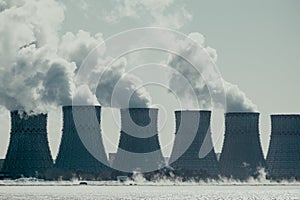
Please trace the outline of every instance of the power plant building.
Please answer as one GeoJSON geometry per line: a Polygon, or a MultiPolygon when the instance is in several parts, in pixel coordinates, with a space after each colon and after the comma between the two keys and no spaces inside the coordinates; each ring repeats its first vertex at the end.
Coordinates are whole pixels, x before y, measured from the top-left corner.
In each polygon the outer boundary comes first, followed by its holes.
{"type": "Polygon", "coordinates": [[[101,106],[63,106],[63,127],[61,143],[59,148],[59,152],[56,159],[55,164],[55,168],[68,171],[68,170],[72,171],[88,173],[93,173],[98,174],[108,169],[109,163],[105,151],[102,139],[100,124],[101,106]]]}
{"type": "Polygon", "coordinates": [[[259,128],[259,113],[247,112],[242,113],[225,113],[225,136],[221,155],[219,160],[222,175],[227,177],[231,177],[235,179],[245,180],[250,177],[254,177],[258,176],[258,169],[266,166],[262,150],[260,141],[259,128]]]}
{"type": "Polygon", "coordinates": [[[267,157],[268,173],[268,177],[272,179],[289,179],[294,178],[300,180],[300,115],[271,115],[271,128],[272,126],[271,134],[271,138],[268,152],[267,157]]]}
{"type": "Polygon", "coordinates": [[[63,125],[62,136],[57,157],[54,165],[52,159],[47,137],[47,114],[29,114],[23,111],[11,111],[11,126],[9,146],[2,167],[0,176],[12,178],[25,177],[39,177],[46,178],[47,171],[50,178],[53,173],[77,172],[84,173],[93,178],[95,174],[108,178],[136,172],[143,172],[146,178],[148,171],[156,175],[156,170],[167,171],[171,169],[175,175],[188,178],[217,178],[221,175],[230,178],[242,180],[259,176],[259,168],[266,168],[268,178],[276,180],[289,179],[300,179],[300,114],[289,114],[271,115],[272,130],[269,148],[266,161],[263,155],[260,139],[259,126],[259,113],[253,112],[231,112],[225,114],[225,135],[221,154],[218,162],[212,141],[211,124],[211,111],[197,110],[187,110],[175,111],[176,126],[175,139],[169,162],[169,167],[165,168],[166,162],[161,150],[158,134],[158,108],[133,108],[121,109],[121,127],[117,153],[110,153],[110,162],[108,160],[103,143],[101,125],[101,106],[63,106],[63,125]],[[108,166],[113,166],[114,171],[108,166]]]}
{"type": "Polygon", "coordinates": [[[158,136],[157,118],[158,114],[158,109],[150,108],[130,108],[128,109],[121,109],[121,131],[117,153],[113,162],[113,168],[119,171],[124,172],[131,173],[135,171],[148,172],[154,171],[159,169],[165,166],[164,158],[162,154],[158,136]]]}
{"type": "Polygon", "coordinates": [[[174,170],[175,174],[185,177],[204,178],[213,177],[217,177],[220,173],[217,159],[213,145],[211,135],[210,123],[211,113],[210,111],[191,111],[188,110],[184,111],[175,111],[176,125],[175,140],[170,160],[170,165],[174,170]]]}
{"type": "Polygon", "coordinates": [[[23,111],[11,111],[11,125],[10,140],[9,145],[4,163],[3,162],[2,172],[9,173],[11,177],[17,178],[21,176],[30,177],[38,177],[53,167],[53,162],[50,151],[48,142],[47,133],[47,114],[29,115],[23,111]]]}

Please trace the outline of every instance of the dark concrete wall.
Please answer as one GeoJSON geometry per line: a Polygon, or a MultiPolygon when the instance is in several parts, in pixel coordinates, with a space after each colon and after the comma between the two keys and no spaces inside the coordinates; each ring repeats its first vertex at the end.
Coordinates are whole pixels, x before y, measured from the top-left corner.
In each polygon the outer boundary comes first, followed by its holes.
{"type": "Polygon", "coordinates": [[[230,177],[237,179],[246,179],[251,176],[256,177],[258,173],[257,169],[266,166],[262,150],[260,141],[259,128],[259,113],[249,113],[225,113],[225,136],[221,155],[220,160],[221,173],[225,176],[230,177]]]}
{"type": "Polygon", "coordinates": [[[28,177],[31,176],[35,176],[39,175],[43,173],[47,170],[52,168],[53,162],[50,151],[47,136],[47,114],[31,115],[27,115],[26,113],[17,111],[11,111],[11,126],[10,141],[2,171],[10,173],[12,177],[17,177],[21,175],[28,177]]]}
{"type": "Polygon", "coordinates": [[[0,169],[2,169],[4,161],[6,160],[4,159],[0,159],[0,169]]]}
{"type": "Polygon", "coordinates": [[[100,124],[101,106],[63,106],[63,130],[61,142],[55,164],[55,168],[65,170],[69,170],[85,172],[90,173],[101,173],[102,171],[107,169],[107,165],[109,165],[103,144],[101,131],[100,124]]]}
{"type": "Polygon", "coordinates": [[[300,179],[300,115],[272,115],[271,118],[272,127],[271,138],[267,157],[268,171],[268,176],[273,179],[277,179],[292,178],[300,179]]]}
{"type": "Polygon", "coordinates": [[[136,170],[145,171],[153,171],[150,169],[158,169],[165,166],[165,162],[160,148],[159,137],[158,139],[157,121],[158,109],[142,108],[131,108],[129,109],[121,109],[121,133],[119,143],[119,147],[115,159],[113,163],[114,168],[128,172],[132,172],[136,170]]]}
{"type": "Polygon", "coordinates": [[[214,149],[211,136],[210,123],[211,111],[175,111],[176,123],[176,127],[175,140],[170,160],[170,164],[179,175],[187,176],[190,174],[193,176],[207,177],[216,176],[219,174],[219,168],[218,163],[214,149]],[[205,156],[200,159],[199,155],[201,145],[203,149],[201,151],[206,151],[205,156]]]}

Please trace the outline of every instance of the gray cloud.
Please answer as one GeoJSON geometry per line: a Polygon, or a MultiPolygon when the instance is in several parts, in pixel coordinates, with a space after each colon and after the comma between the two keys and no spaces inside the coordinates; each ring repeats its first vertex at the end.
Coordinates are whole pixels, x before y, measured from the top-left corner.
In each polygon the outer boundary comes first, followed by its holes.
{"type": "Polygon", "coordinates": [[[79,104],[88,104],[95,101],[94,95],[98,100],[102,106],[119,108],[136,107],[148,107],[151,100],[149,94],[143,89],[137,90],[137,85],[141,80],[134,76],[123,76],[126,74],[127,62],[126,58],[121,58],[116,61],[108,68],[107,67],[113,59],[105,56],[105,50],[100,50],[95,47],[103,42],[102,34],[98,33],[93,36],[90,33],[80,30],[77,34],[67,33],[62,37],[61,44],[59,48],[59,54],[70,62],[75,62],[78,70],[86,56],[93,50],[93,56],[91,56],[87,62],[93,66],[91,71],[85,71],[84,76],[80,78],[80,83],[77,87],[81,87],[80,89],[90,90],[85,92],[81,91],[75,91],[74,97],[79,104]],[[83,94],[88,95],[85,102],[82,96],[83,94]]]}
{"type": "MultiPolygon", "coordinates": [[[[197,96],[199,105],[201,109],[210,109],[212,105],[211,98],[211,92],[218,93],[223,90],[222,86],[214,87],[213,91],[208,90],[207,84],[201,75],[196,69],[183,59],[179,56],[171,55],[169,59],[168,64],[175,69],[188,80],[193,89],[197,96]]],[[[253,111],[257,110],[257,106],[246,96],[244,92],[240,90],[237,86],[223,80],[223,86],[226,93],[226,105],[220,105],[228,112],[242,112],[253,111]]],[[[181,50],[182,55],[189,54],[194,54],[199,57],[197,59],[199,65],[205,65],[205,59],[209,56],[211,60],[210,62],[217,62],[217,54],[216,50],[210,47],[205,45],[205,39],[202,34],[198,33],[193,33],[188,36],[191,38],[201,46],[208,53],[205,55],[201,54],[194,49],[189,48],[191,47],[188,43],[181,46],[180,52],[181,50]]],[[[179,75],[174,73],[171,78],[170,83],[170,88],[175,91],[177,94],[186,99],[186,104],[191,104],[194,102],[190,102],[190,94],[186,88],[181,87],[177,80],[181,77],[179,75]]]]}
{"type": "Polygon", "coordinates": [[[88,32],[81,30],[79,30],[76,35],[70,32],[68,32],[63,35],[58,49],[59,55],[63,57],[69,61],[75,62],[78,69],[81,66],[82,62],[89,52],[93,50],[96,46],[104,41],[104,40],[101,33],[98,33],[93,36],[88,32]]]}
{"type": "Polygon", "coordinates": [[[64,9],[60,4],[52,0],[39,1],[31,0],[12,0],[6,2],[6,9],[0,13],[0,53],[1,57],[0,62],[0,104],[10,110],[19,109],[24,109],[25,111],[44,112],[51,106],[61,105],[70,100],[70,81],[75,65],[62,59],[56,54],[57,48],[57,44],[59,39],[57,34],[64,19],[64,9]]]}
{"type": "MultiPolygon", "coordinates": [[[[59,38],[58,33],[64,20],[64,6],[53,0],[38,1],[34,0],[12,0],[8,1],[0,1],[0,37],[0,104],[10,110],[17,109],[40,112],[45,111],[50,106],[71,104],[71,97],[78,98],[84,104],[96,103],[96,98],[102,106],[123,107],[145,107],[151,104],[151,97],[144,88],[138,88],[142,81],[137,77],[126,74],[127,63],[124,57],[114,63],[110,69],[106,70],[106,66],[112,59],[105,57],[105,52],[97,52],[97,56],[91,61],[96,67],[86,75],[86,80],[82,80],[84,85],[74,85],[74,76],[82,64],[85,57],[100,43],[104,41],[101,33],[93,35],[85,31],[80,30],[75,34],[69,32],[59,38]],[[103,73],[99,83],[91,81],[103,73]],[[74,93],[75,87],[80,89],[74,93]],[[88,95],[84,99],[83,95],[88,95]]],[[[187,12],[164,14],[174,2],[170,0],[158,5],[157,1],[142,2],[138,1],[124,1],[111,12],[116,17],[139,17],[145,11],[153,18],[149,21],[153,24],[159,23],[163,26],[179,28],[185,20],[189,20],[190,16],[187,12]]],[[[210,96],[206,84],[192,67],[182,67],[189,65],[179,57],[172,56],[169,61],[169,65],[176,69],[188,79],[195,90],[202,108],[210,108],[210,96]]],[[[230,83],[224,82],[227,94],[227,111],[253,111],[255,107],[242,91],[230,83]]],[[[200,34],[194,32],[189,36],[203,46],[213,61],[217,61],[217,54],[215,49],[204,45],[205,38],[200,34]]],[[[178,84],[175,74],[170,81],[170,87],[188,100],[190,94],[178,84]]],[[[186,44],[181,44],[183,54],[190,53],[197,57],[197,53],[186,44]]],[[[221,89],[216,87],[216,92],[221,89]]],[[[201,59],[198,61],[203,64],[201,59]]]]}
{"type": "Polygon", "coordinates": [[[151,100],[150,96],[144,88],[139,89],[138,86],[142,81],[138,77],[131,75],[127,75],[125,69],[127,65],[127,62],[125,58],[121,58],[112,65],[109,69],[101,71],[102,76],[96,89],[96,95],[99,101],[102,105],[107,106],[122,108],[133,107],[149,107],[151,100]]]}
{"type": "Polygon", "coordinates": [[[60,59],[53,61],[49,69],[43,78],[43,80],[42,84],[44,89],[40,92],[42,92],[42,101],[46,103],[49,103],[56,102],[57,105],[69,105],[72,103],[70,98],[72,94],[71,93],[73,84],[70,79],[72,79],[69,77],[73,77],[73,73],[71,72],[76,68],[71,64],[73,63],[69,63],[62,59],[60,59]]]}

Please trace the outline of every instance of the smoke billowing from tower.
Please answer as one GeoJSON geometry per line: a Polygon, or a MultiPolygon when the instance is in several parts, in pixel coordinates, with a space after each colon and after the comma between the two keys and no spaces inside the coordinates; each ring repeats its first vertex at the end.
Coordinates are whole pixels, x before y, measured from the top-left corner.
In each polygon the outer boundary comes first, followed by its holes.
{"type": "Polygon", "coordinates": [[[105,169],[107,169],[104,164],[108,165],[108,163],[105,151],[103,144],[100,126],[100,120],[101,106],[63,106],[63,133],[58,155],[55,163],[55,167],[59,169],[77,171],[89,173],[101,173],[105,169]]]}
{"type": "Polygon", "coordinates": [[[219,173],[219,168],[211,137],[210,122],[211,111],[175,111],[176,123],[176,133],[175,140],[170,161],[173,168],[174,168],[175,172],[182,176],[188,177],[190,176],[202,178],[209,177],[216,177],[219,173]],[[202,157],[200,155],[200,148],[203,144],[208,151],[207,154],[202,157]]]}
{"type": "Polygon", "coordinates": [[[220,160],[221,173],[225,176],[243,180],[248,178],[251,176],[257,176],[257,168],[261,167],[265,167],[265,162],[262,151],[261,146],[259,134],[259,113],[225,113],[225,136],[221,155],[220,160]]]}
{"type": "Polygon", "coordinates": [[[271,115],[272,130],[270,143],[267,157],[268,171],[268,176],[273,179],[293,178],[300,179],[300,115],[271,115]]]}
{"type": "Polygon", "coordinates": [[[121,109],[121,132],[118,150],[115,159],[113,163],[113,168],[125,172],[132,172],[137,170],[143,172],[149,172],[164,167],[165,163],[160,147],[158,135],[157,125],[157,121],[158,109],[146,108],[132,108],[128,109],[121,109]]]}
{"type": "Polygon", "coordinates": [[[13,177],[17,177],[22,175],[28,177],[32,176],[36,176],[44,173],[48,169],[53,168],[53,162],[50,151],[48,143],[47,134],[47,114],[29,115],[24,112],[18,111],[11,111],[11,126],[10,141],[5,160],[3,166],[2,171],[7,172],[13,177]]]}

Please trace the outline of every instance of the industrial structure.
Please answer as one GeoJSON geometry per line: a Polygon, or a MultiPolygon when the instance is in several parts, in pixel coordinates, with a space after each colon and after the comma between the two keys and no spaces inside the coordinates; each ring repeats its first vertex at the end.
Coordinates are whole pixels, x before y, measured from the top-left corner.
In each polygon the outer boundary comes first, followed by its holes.
{"type": "Polygon", "coordinates": [[[242,113],[225,113],[225,136],[223,144],[222,152],[219,160],[222,175],[236,179],[244,180],[250,177],[254,177],[258,176],[258,169],[266,166],[262,150],[260,141],[259,128],[259,113],[247,112],[242,113]]]}
{"type": "Polygon", "coordinates": [[[113,168],[118,170],[122,172],[130,173],[136,171],[148,172],[165,167],[165,162],[161,150],[158,135],[157,123],[158,109],[150,108],[130,108],[128,109],[121,109],[121,131],[118,149],[115,158],[113,162],[113,168]]]}
{"type": "Polygon", "coordinates": [[[300,115],[293,115],[271,115],[271,127],[272,127],[270,144],[267,156],[268,173],[268,177],[272,179],[289,179],[294,178],[300,180],[300,115]]]}
{"type": "Polygon", "coordinates": [[[17,178],[21,176],[30,177],[38,177],[42,176],[47,170],[53,168],[53,162],[50,151],[48,143],[47,134],[47,114],[29,115],[23,111],[11,111],[11,125],[10,140],[9,145],[4,163],[3,162],[2,172],[9,173],[11,177],[17,178]]]}
{"type": "Polygon", "coordinates": [[[180,176],[187,177],[200,178],[217,177],[219,174],[219,167],[216,155],[214,149],[211,136],[210,120],[211,116],[211,111],[191,111],[187,110],[185,111],[175,111],[176,125],[175,140],[170,160],[170,166],[174,169],[174,173],[180,176]]]}
{"type": "Polygon", "coordinates": [[[59,152],[56,159],[55,164],[55,168],[68,171],[99,174],[108,169],[109,164],[107,158],[103,144],[101,130],[100,126],[100,122],[101,106],[63,106],[63,127],[61,143],[59,148],[59,152]]]}
{"type": "Polygon", "coordinates": [[[108,161],[102,138],[101,123],[101,106],[63,106],[63,126],[61,143],[54,166],[50,151],[47,136],[47,114],[29,114],[23,111],[11,111],[11,128],[9,145],[0,174],[0,178],[36,177],[48,179],[54,179],[60,176],[79,175],[86,175],[92,179],[111,179],[117,176],[126,176],[143,171],[145,179],[159,173],[164,173],[168,175],[172,172],[180,177],[197,179],[208,178],[217,178],[221,175],[231,178],[242,180],[246,180],[250,177],[255,177],[259,175],[259,168],[267,168],[268,178],[276,180],[289,179],[300,179],[300,114],[271,115],[272,130],[270,143],[266,162],[261,147],[259,129],[259,113],[251,112],[234,112],[225,114],[225,137],[219,163],[213,146],[211,129],[210,125],[211,111],[189,110],[175,111],[176,127],[174,144],[168,167],[162,154],[158,134],[158,126],[157,121],[158,109],[150,108],[137,108],[121,109],[121,126],[119,143],[117,153],[111,153],[108,161]],[[110,165],[116,170],[111,170],[110,165]]]}

